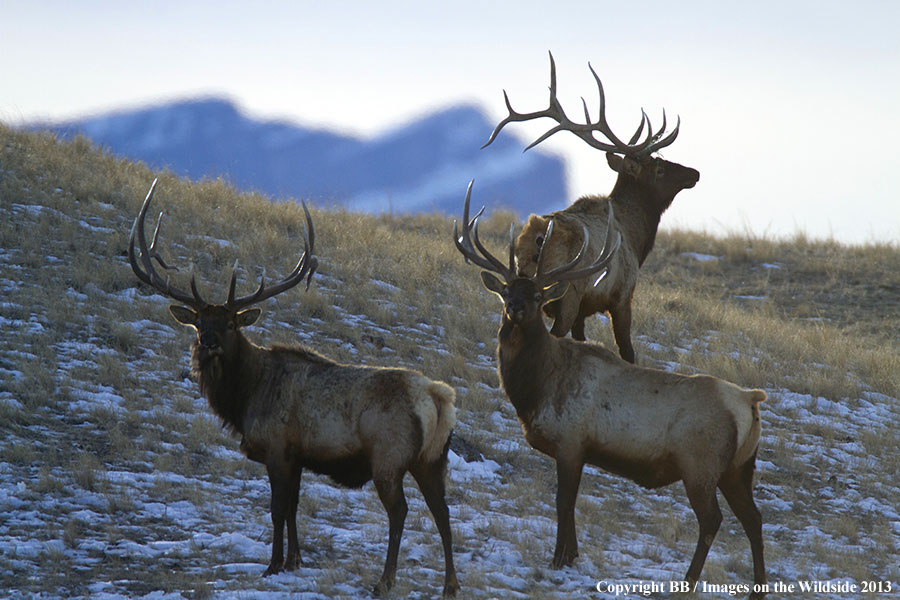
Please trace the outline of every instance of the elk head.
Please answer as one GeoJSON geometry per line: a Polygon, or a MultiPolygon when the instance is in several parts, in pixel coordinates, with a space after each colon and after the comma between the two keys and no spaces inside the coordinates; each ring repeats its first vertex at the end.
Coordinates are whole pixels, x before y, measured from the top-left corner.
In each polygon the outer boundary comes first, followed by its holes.
{"type": "MultiPolygon", "coordinates": [[[[560,298],[566,293],[570,281],[590,277],[599,273],[594,285],[603,279],[608,265],[621,243],[621,235],[615,232],[613,210],[610,204],[604,248],[593,262],[588,265],[576,268],[581,261],[589,244],[589,233],[584,225],[581,249],[572,260],[558,267],[545,271],[543,267],[544,259],[543,250],[538,254],[536,272],[531,277],[515,274],[515,225],[510,226],[508,265],[495,257],[483,246],[478,236],[478,220],[483,212],[484,207],[470,220],[469,216],[470,200],[474,179],[467,188],[463,216],[463,235],[459,235],[457,223],[454,219],[454,241],[457,248],[467,260],[485,269],[481,274],[483,284],[490,291],[498,295],[504,303],[504,319],[515,325],[540,319],[540,311],[544,304],[560,298]]],[[[547,228],[546,241],[552,236],[555,221],[551,220],[547,228]]]]}
{"type": "Polygon", "coordinates": [[[311,278],[317,267],[317,260],[314,254],[314,230],[310,214],[304,201],[303,206],[307,222],[307,230],[303,236],[304,249],[299,261],[289,275],[272,286],[265,286],[265,269],[261,275],[259,285],[253,294],[235,298],[237,260],[233,268],[225,304],[211,304],[202,298],[198,290],[192,263],[190,270],[190,293],[173,287],[168,276],[164,278],[155,270],[154,261],[167,270],[178,270],[164,261],[156,248],[163,214],[159,213],[152,241],[148,247],[144,227],[144,223],[157,183],[155,178],[131,229],[128,251],[128,258],[133,271],[139,279],[180,304],[170,306],[169,310],[175,320],[196,330],[194,359],[196,368],[203,369],[235,355],[242,339],[241,328],[253,324],[261,313],[260,309],[251,306],[296,286],[306,277],[308,289],[311,278]],[[137,240],[137,253],[134,247],[137,240]]]}

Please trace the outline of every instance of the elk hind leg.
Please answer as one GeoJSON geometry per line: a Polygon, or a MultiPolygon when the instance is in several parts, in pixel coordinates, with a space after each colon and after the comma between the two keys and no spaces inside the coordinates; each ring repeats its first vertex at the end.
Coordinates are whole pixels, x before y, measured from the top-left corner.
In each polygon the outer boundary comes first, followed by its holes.
{"type": "Polygon", "coordinates": [[[709,485],[705,482],[691,482],[685,481],[685,487],[689,502],[698,520],[699,528],[699,536],[696,548],[685,579],[693,583],[698,581],[707,556],[722,520],[722,514],[717,501],[715,484],[709,485]]]}
{"type": "MultiPolygon", "coordinates": [[[[750,542],[754,574],[754,582],[758,589],[765,589],[766,580],[762,532],[762,518],[753,498],[753,476],[755,468],[755,454],[743,465],[725,473],[719,483],[719,487],[732,510],[740,522],[750,542]]],[[[762,598],[765,593],[753,593],[750,598],[762,598]]]]}
{"type": "Polygon", "coordinates": [[[445,575],[443,597],[455,596],[459,586],[454,564],[452,550],[452,537],[449,519],[449,511],[445,498],[445,483],[447,460],[447,451],[449,447],[449,437],[443,453],[439,459],[430,464],[418,465],[411,471],[433,517],[441,538],[445,562],[445,575]]]}
{"type": "Polygon", "coordinates": [[[404,524],[408,509],[403,490],[403,478],[405,470],[376,471],[373,480],[380,499],[388,515],[389,523],[389,533],[388,548],[383,572],[381,578],[373,590],[373,595],[378,596],[386,594],[392,587],[395,579],[399,550],[404,524]]]}

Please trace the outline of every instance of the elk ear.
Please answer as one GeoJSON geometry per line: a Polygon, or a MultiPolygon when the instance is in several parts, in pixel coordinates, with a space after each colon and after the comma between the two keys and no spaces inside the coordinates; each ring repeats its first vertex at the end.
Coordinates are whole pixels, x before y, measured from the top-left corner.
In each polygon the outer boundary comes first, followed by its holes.
{"type": "Polygon", "coordinates": [[[610,152],[606,152],[606,156],[608,164],[611,169],[616,172],[621,172],[622,170],[624,160],[620,156],[610,152]]]}
{"type": "Polygon", "coordinates": [[[198,316],[198,314],[193,310],[186,307],[175,305],[169,305],[169,311],[175,320],[184,325],[191,326],[195,326],[198,316]]]}
{"type": "Polygon", "coordinates": [[[568,290],[569,282],[557,282],[542,290],[542,303],[548,303],[562,298],[568,290]]]}
{"type": "Polygon", "coordinates": [[[498,277],[487,271],[482,271],[481,276],[484,286],[490,291],[498,295],[501,295],[505,285],[498,277]]]}
{"type": "Polygon", "coordinates": [[[243,327],[251,325],[256,322],[261,313],[261,309],[257,308],[250,308],[236,314],[238,327],[243,327]]]}

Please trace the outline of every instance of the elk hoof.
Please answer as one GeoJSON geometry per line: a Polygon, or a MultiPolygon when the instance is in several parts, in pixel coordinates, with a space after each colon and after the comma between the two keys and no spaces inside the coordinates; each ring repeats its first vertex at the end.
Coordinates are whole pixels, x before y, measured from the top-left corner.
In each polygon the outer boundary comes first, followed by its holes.
{"type": "Polygon", "coordinates": [[[262,577],[266,577],[280,573],[282,569],[280,564],[271,563],[263,574],[262,577]]]}
{"type": "Polygon", "coordinates": [[[392,588],[393,582],[387,581],[383,579],[376,584],[372,590],[372,596],[377,598],[381,598],[387,596],[391,588],[392,588]]]}
{"type": "Polygon", "coordinates": [[[288,571],[292,571],[297,569],[302,566],[301,558],[299,553],[292,555],[289,554],[286,559],[284,565],[284,570],[288,571]]]}
{"type": "Polygon", "coordinates": [[[453,582],[445,584],[442,594],[442,598],[451,598],[455,597],[459,589],[459,585],[455,578],[453,582]]]}
{"type": "Polygon", "coordinates": [[[565,567],[571,566],[574,562],[578,555],[578,551],[571,551],[569,552],[562,552],[555,555],[551,564],[553,568],[558,569],[565,567]]]}

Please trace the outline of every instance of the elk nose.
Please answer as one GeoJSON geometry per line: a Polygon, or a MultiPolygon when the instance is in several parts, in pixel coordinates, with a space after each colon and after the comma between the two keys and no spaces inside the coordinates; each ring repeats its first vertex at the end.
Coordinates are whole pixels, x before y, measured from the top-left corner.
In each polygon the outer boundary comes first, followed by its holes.
{"type": "Polygon", "coordinates": [[[207,332],[200,335],[200,343],[204,348],[209,349],[215,349],[219,347],[218,340],[216,334],[211,332],[207,332]]]}

